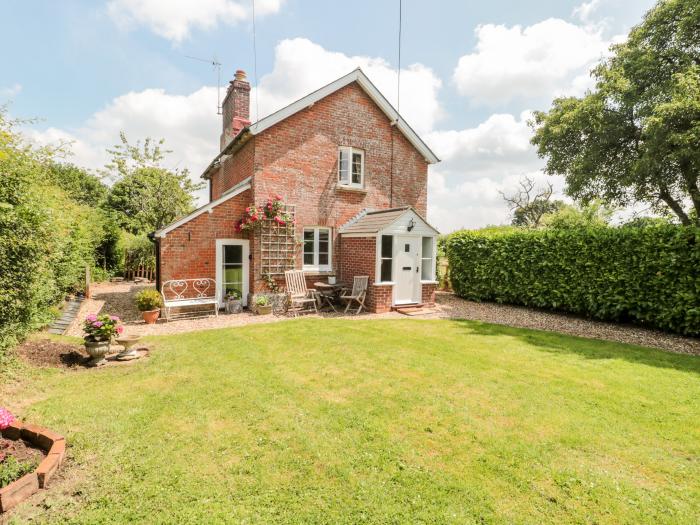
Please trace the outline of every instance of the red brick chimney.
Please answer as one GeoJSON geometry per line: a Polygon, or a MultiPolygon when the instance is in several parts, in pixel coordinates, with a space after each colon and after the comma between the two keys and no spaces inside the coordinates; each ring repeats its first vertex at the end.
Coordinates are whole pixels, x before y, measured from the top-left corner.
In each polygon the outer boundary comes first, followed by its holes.
{"type": "Polygon", "coordinates": [[[223,130],[220,142],[220,150],[245,127],[251,123],[249,119],[250,113],[250,85],[246,78],[246,73],[242,70],[237,70],[232,81],[231,81],[222,104],[223,122],[223,130]]]}

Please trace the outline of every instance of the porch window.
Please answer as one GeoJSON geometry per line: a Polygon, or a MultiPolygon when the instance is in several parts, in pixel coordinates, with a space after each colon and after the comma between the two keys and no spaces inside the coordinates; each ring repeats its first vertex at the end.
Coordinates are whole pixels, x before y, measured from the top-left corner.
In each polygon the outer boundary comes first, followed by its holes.
{"type": "Polygon", "coordinates": [[[435,279],[434,264],[434,256],[433,237],[422,237],[421,274],[421,280],[426,281],[432,281],[435,279]]]}
{"type": "Polygon", "coordinates": [[[338,183],[341,185],[359,188],[363,188],[364,184],[364,152],[358,149],[349,147],[340,147],[338,157],[338,183]]]}
{"type": "Polygon", "coordinates": [[[331,268],[331,253],[330,228],[314,227],[316,228],[305,228],[303,231],[303,243],[304,247],[303,256],[303,269],[308,270],[329,271],[331,268]]]}
{"type": "Polygon", "coordinates": [[[381,235],[380,270],[380,282],[392,282],[393,251],[393,235],[381,235]]]}

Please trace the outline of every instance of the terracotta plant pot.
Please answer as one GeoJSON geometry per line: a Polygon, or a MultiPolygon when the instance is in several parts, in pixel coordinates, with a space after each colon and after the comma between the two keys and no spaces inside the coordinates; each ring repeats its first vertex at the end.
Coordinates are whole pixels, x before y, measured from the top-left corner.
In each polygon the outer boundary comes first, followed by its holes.
{"type": "Polygon", "coordinates": [[[106,363],[105,356],[110,352],[110,340],[105,341],[85,341],[84,344],[86,351],[92,359],[86,364],[91,367],[104,365],[106,363]]]}
{"type": "Polygon", "coordinates": [[[160,314],[160,310],[158,309],[159,310],[143,311],[142,314],[143,318],[147,325],[148,324],[155,324],[160,314]]]}

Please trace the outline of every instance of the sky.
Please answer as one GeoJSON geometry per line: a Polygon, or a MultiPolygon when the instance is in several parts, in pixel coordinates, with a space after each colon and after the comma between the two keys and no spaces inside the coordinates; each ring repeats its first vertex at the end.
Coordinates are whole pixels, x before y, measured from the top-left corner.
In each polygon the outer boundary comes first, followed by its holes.
{"type": "MultiPolygon", "coordinates": [[[[195,180],[218,152],[221,117],[217,113],[217,72],[210,64],[187,57],[216,58],[222,65],[222,86],[226,86],[236,69],[246,70],[252,85],[251,116],[261,118],[359,66],[395,106],[397,102],[399,0],[255,0],[255,18],[252,0],[96,0],[29,1],[5,3],[0,21],[0,47],[4,50],[0,78],[0,104],[7,104],[12,117],[37,119],[24,127],[26,136],[40,145],[71,141],[71,162],[96,170],[107,161],[106,148],[118,142],[121,129],[130,140],[163,137],[173,153],[167,160],[168,167],[188,168],[195,180]]],[[[450,0],[402,0],[402,23],[400,112],[443,161],[429,168],[428,220],[443,232],[509,222],[510,214],[499,192],[512,193],[523,175],[554,182],[558,194],[564,190],[562,178],[542,175],[543,162],[530,144],[531,131],[527,124],[533,110],[546,110],[555,96],[582,95],[592,84],[588,71],[638,22],[654,2],[650,0],[492,0],[485,2],[450,0]]]]}

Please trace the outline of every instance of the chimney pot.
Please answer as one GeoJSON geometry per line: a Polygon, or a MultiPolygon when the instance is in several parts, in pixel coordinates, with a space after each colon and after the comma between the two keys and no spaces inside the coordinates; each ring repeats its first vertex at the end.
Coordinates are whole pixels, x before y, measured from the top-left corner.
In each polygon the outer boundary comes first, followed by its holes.
{"type": "Polygon", "coordinates": [[[250,104],[249,99],[251,87],[248,81],[245,71],[240,69],[235,72],[233,81],[231,80],[225,97],[222,104],[223,116],[223,128],[219,146],[223,149],[227,143],[237,135],[243,129],[250,124],[249,115],[250,104]]]}

